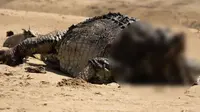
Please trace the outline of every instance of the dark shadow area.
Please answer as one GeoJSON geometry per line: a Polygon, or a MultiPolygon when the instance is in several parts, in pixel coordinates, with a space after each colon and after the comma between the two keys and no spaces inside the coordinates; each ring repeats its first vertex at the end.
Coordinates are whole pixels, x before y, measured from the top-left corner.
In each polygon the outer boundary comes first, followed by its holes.
{"type": "Polygon", "coordinates": [[[41,66],[45,68],[46,71],[51,72],[52,72],[58,75],[70,77],[71,76],[61,71],[59,70],[61,69],[56,68],[52,68],[51,66],[39,64],[31,63],[27,62],[28,65],[37,67],[41,67],[41,66]]]}

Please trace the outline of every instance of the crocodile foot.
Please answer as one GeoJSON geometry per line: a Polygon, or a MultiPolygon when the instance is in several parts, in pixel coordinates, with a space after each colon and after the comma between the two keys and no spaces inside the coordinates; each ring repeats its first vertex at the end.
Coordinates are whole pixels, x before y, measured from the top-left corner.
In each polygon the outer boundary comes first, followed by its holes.
{"type": "Polygon", "coordinates": [[[88,64],[84,69],[79,75],[78,78],[81,78],[91,83],[100,84],[104,84],[109,83],[114,81],[113,75],[111,73],[110,66],[109,62],[107,58],[103,58],[99,57],[98,58],[94,58],[90,60],[89,60],[88,64]]]}

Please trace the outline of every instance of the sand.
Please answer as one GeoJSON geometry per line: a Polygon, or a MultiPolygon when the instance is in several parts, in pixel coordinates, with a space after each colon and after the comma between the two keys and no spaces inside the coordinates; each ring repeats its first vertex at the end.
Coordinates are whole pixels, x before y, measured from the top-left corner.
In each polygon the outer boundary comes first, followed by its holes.
{"type": "MultiPolygon", "coordinates": [[[[83,81],[71,80],[62,73],[58,71],[47,69],[47,73],[31,73],[24,71],[28,64],[23,64],[16,67],[10,67],[6,65],[0,65],[0,111],[3,112],[199,112],[200,106],[200,86],[182,87],[173,87],[167,86],[163,87],[155,86],[134,86],[120,85],[113,83],[106,85],[96,85],[87,83],[83,81]]],[[[110,11],[119,12],[135,17],[161,27],[169,27],[176,31],[182,31],[186,33],[187,37],[187,56],[193,58],[200,59],[200,52],[198,48],[200,45],[200,34],[198,31],[200,28],[200,1],[198,0],[142,0],[116,0],[39,0],[0,0],[0,47],[6,38],[6,31],[12,30],[16,33],[21,33],[23,28],[28,29],[29,27],[35,32],[42,33],[46,33],[50,31],[68,28],[70,25],[75,24],[89,17],[102,14],[110,11]]],[[[43,65],[43,63],[37,59],[29,58],[28,62],[39,65],[43,65]]]]}

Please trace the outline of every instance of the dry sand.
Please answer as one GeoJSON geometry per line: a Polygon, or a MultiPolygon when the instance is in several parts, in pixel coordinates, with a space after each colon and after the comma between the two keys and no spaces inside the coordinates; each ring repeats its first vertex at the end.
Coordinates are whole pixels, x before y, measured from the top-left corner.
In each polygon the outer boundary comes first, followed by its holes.
{"type": "MultiPolygon", "coordinates": [[[[0,65],[0,111],[4,112],[81,112],[95,111],[102,112],[123,112],[127,111],[132,112],[199,112],[200,108],[200,86],[186,87],[160,87],[150,86],[146,87],[132,86],[120,86],[114,83],[107,85],[94,85],[84,82],[79,82],[75,80],[67,81],[63,79],[70,79],[63,74],[63,73],[48,69],[46,74],[38,73],[26,73],[24,68],[28,66],[27,64],[23,64],[16,67],[11,67],[4,65],[0,65]]],[[[197,32],[200,27],[200,0],[145,0],[141,1],[137,0],[70,0],[0,0],[0,46],[4,42],[7,29],[8,30],[12,30],[17,33],[22,32],[21,28],[26,28],[30,27],[33,31],[40,33],[45,33],[57,29],[63,29],[68,28],[71,24],[75,24],[89,17],[106,13],[109,11],[121,12],[130,16],[139,18],[144,21],[148,21],[156,26],[169,26],[175,31],[184,31],[187,35],[187,56],[200,59],[200,52],[198,48],[200,45],[200,33],[197,32]]],[[[28,62],[32,63],[43,64],[41,61],[30,58],[28,62]]]]}

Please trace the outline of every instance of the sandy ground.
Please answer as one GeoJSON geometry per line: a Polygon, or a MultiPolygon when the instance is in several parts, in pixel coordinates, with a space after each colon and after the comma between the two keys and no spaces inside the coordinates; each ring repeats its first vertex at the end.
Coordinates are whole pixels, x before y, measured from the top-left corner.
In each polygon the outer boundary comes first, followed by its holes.
{"type": "MultiPolygon", "coordinates": [[[[85,112],[89,111],[106,112],[162,112],[199,112],[200,106],[200,86],[186,87],[167,87],[150,86],[144,87],[119,85],[114,83],[107,85],[93,85],[85,82],[69,81],[65,81],[70,78],[62,75],[65,75],[60,72],[48,69],[46,73],[27,73],[24,68],[30,65],[25,64],[21,65],[16,67],[11,67],[4,65],[0,65],[0,111],[3,112],[70,112],[85,112]]],[[[40,33],[45,33],[57,29],[63,29],[67,28],[71,25],[82,21],[88,17],[106,13],[109,11],[119,11],[130,16],[135,17],[159,26],[169,26],[175,31],[184,31],[187,36],[187,56],[200,59],[200,52],[198,48],[200,45],[200,33],[197,32],[200,27],[200,14],[199,10],[200,0],[143,0],[143,2],[139,2],[139,0],[91,0],[0,0],[0,47],[6,38],[5,35],[7,30],[12,30],[17,33],[22,32],[21,28],[26,28],[30,27],[33,31],[40,33]]],[[[30,58],[28,63],[34,63],[43,65],[42,61],[30,58]]]]}

